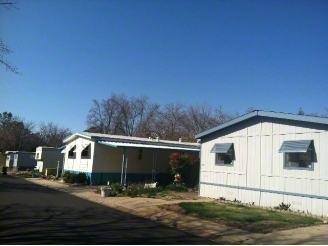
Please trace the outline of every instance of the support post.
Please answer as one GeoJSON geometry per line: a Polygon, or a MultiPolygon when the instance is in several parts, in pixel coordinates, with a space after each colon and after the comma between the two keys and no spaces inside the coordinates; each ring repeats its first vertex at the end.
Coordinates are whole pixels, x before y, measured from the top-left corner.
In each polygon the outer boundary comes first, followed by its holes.
{"type": "Polygon", "coordinates": [[[123,184],[125,165],[126,152],[126,148],[124,148],[123,151],[122,165],[121,176],[121,184],[123,184]]]}
{"type": "Polygon", "coordinates": [[[58,179],[59,171],[59,161],[57,161],[57,171],[56,176],[58,179]]]}
{"type": "Polygon", "coordinates": [[[128,159],[129,158],[126,158],[125,171],[124,184],[125,189],[127,187],[126,182],[127,169],[128,159]]]}

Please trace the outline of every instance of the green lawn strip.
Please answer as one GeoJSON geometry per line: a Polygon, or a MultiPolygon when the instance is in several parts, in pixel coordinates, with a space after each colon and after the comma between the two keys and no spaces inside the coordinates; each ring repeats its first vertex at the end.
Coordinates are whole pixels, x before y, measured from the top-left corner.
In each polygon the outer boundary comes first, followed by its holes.
{"type": "Polygon", "coordinates": [[[320,219],[298,215],[263,209],[254,207],[250,207],[238,204],[208,202],[202,203],[195,203],[183,202],[178,205],[183,209],[185,214],[190,215],[209,220],[232,227],[258,233],[267,233],[279,230],[284,230],[293,228],[310,226],[322,223],[320,219]]]}

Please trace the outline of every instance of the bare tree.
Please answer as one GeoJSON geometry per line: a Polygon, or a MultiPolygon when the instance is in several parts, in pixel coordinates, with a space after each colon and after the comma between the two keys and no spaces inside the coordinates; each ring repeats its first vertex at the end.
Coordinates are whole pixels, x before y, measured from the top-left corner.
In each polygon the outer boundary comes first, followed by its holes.
{"type": "Polygon", "coordinates": [[[101,102],[93,99],[93,105],[88,114],[86,122],[88,127],[90,131],[109,134],[115,134],[131,136],[135,136],[140,129],[142,123],[146,113],[149,105],[147,96],[133,97],[129,98],[123,94],[118,95],[113,93],[110,98],[101,102]]]}
{"type": "Polygon", "coordinates": [[[35,137],[33,133],[34,123],[30,122],[25,122],[18,117],[14,116],[9,112],[0,113],[0,151],[3,153],[8,150],[26,151],[30,151],[33,146],[31,146],[32,141],[35,137]]]}
{"type": "Polygon", "coordinates": [[[9,10],[14,9],[12,8],[16,9],[20,9],[16,7],[17,2],[14,2],[6,0],[0,0],[0,5],[8,9],[9,10]]]}
{"type": "MultiPolygon", "coordinates": [[[[199,133],[219,125],[239,116],[239,112],[227,112],[221,107],[214,109],[205,103],[201,104],[192,105],[188,107],[181,103],[171,103],[167,104],[162,107],[158,104],[149,102],[147,96],[132,97],[128,98],[125,94],[112,94],[109,99],[101,101],[93,100],[93,105],[89,111],[86,122],[88,128],[86,131],[118,135],[158,138],[170,140],[178,140],[180,137],[184,141],[196,142],[194,136],[199,133]]],[[[248,108],[245,112],[253,111],[253,108],[248,108]]]]}
{"type": "Polygon", "coordinates": [[[51,147],[59,147],[63,145],[63,140],[67,137],[72,134],[71,130],[69,128],[65,128],[61,127],[51,122],[47,124],[43,123],[40,124],[38,133],[43,145],[45,145],[51,147]]]}
{"type": "Polygon", "coordinates": [[[156,128],[158,133],[158,137],[163,138],[161,139],[177,140],[182,137],[182,138],[186,136],[187,135],[185,127],[183,125],[184,119],[186,116],[185,108],[184,104],[180,103],[170,103],[165,105],[163,110],[160,113],[159,121],[156,124],[156,128]]]}
{"type": "Polygon", "coordinates": [[[114,121],[115,105],[110,98],[108,100],[100,102],[96,100],[93,100],[93,105],[89,111],[86,122],[88,129],[87,131],[99,133],[111,134],[115,134],[115,132],[113,128],[112,123],[114,121]]]}
{"type": "Polygon", "coordinates": [[[216,109],[216,118],[218,122],[218,125],[222,124],[231,120],[240,116],[240,114],[238,112],[234,111],[235,112],[230,112],[223,110],[222,106],[221,106],[217,108],[216,109]]]}
{"type": "Polygon", "coordinates": [[[155,104],[152,103],[148,104],[142,120],[137,130],[136,135],[142,137],[149,137],[154,138],[158,137],[160,133],[159,132],[157,128],[157,125],[160,120],[160,115],[161,113],[159,104],[155,104]]]}
{"type": "Polygon", "coordinates": [[[213,112],[212,107],[207,104],[203,103],[204,104],[198,104],[189,106],[189,107],[186,111],[186,117],[183,118],[183,122],[184,126],[185,127],[188,134],[185,138],[184,141],[191,141],[191,142],[195,141],[195,135],[218,125],[219,123],[215,116],[213,112]]]}
{"type": "MultiPolygon", "coordinates": [[[[0,64],[4,65],[6,68],[6,70],[8,70],[16,74],[21,74],[18,70],[18,68],[10,63],[10,62],[4,59],[4,56],[9,54],[13,52],[8,45],[6,45],[3,41],[1,37],[0,39],[0,64]]],[[[11,8],[19,9],[15,6],[17,2],[6,1],[0,0],[0,5],[8,9],[13,9],[11,8]]]]}
{"type": "Polygon", "coordinates": [[[116,101],[116,104],[118,108],[119,114],[118,113],[119,130],[122,135],[132,136],[136,135],[137,130],[140,126],[147,108],[148,102],[148,98],[145,96],[127,98],[124,94],[115,97],[116,101]]]}

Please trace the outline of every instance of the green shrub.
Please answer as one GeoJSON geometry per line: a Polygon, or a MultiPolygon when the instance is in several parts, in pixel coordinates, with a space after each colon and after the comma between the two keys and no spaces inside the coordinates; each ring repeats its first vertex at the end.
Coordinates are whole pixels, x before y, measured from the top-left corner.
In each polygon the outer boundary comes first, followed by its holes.
{"type": "Polygon", "coordinates": [[[85,173],[80,172],[80,173],[77,174],[75,179],[75,183],[85,183],[87,181],[87,177],[85,173]]]}
{"type": "Polygon", "coordinates": [[[78,174],[67,171],[65,171],[65,173],[63,175],[63,179],[65,183],[71,183],[69,184],[78,183],[85,183],[87,181],[87,177],[85,173],[78,173],[78,174]]]}
{"type": "Polygon", "coordinates": [[[166,186],[165,190],[167,190],[179,192],[186,192],[188,191],[188,187],[187,189],[184,185],[180,184],[171,184],[167,186],[166,186]]]}
{"type": "Polygon", "coordinates": [[[65,171],[63,175],[63,179],[65,183],[69,183],[70,178],[71,174],[71,172],[67,171],[65,171]]]}
{"type": "Polygon", "coordinates": [[[71,173],[69,176],[68,183],[72,184],[75,183],[76,178],[77,174],[75,173],[71,173]]]}
{"type": "Polygon", "coordinates": [[[109,186],[111,190],[110,196],[116,196],[120,194],[121,193],[123,193],[123,185],[120,183],[112,183],[114,184],[110,184],[109,186]]]}
{"type": "Polygon", "coordinates": [[[283,210],[288,211],[291,205],[292,204],[286,204],[282,202],[282,203],[277,206],[273,207],[278,210],[283,210]]]}

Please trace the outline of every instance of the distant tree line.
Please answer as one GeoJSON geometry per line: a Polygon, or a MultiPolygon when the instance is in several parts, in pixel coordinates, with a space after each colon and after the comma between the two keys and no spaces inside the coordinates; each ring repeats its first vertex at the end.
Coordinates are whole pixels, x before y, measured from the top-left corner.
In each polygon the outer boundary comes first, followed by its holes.
{"type": "MultiPolygon", "coordinates": [[[[187,105],[180,103],[169,103],[163,106],[150,102],[147,96],[132,97],[128,97],[124,94],[117,94],[113,93],[108,99],[102,100],[93,100],[93,104],[89,111],[86,121],[88,132],[130,136],[147,137],[164,139],[169,140],[177,140],[181,137],[183,141],[195,142],[195,135],[211,128],[219,125],[239,116],[239,112],[230,112],[226,111],[221,107],[214,108],[205,103],[192,105],[187,105]]],[[[248,108],[244,113],[252,111],[252,108],[248,108]]]]}
{"type": "MultiPolygon", "coordinates": [[[[195,142],[195,135],[199,133],[224,123],[241,115],[239,112],[230,112],[225,110],[221,107],[214,108],[205,103],[201,104],[187,105],[180,103],[169,103],[162,106],[156,103],[150,102],[147,96],[129,97],[123,94],[113,94],[107,100],[94,100],[86,118],[87,132],[101,133],[117,135],[157,138],[176,141],[181,137],[183,141],[190,142],[195,142]]],[[[39,146],[58,147],[62,146],[65,138],[72,134],[71,129],[62,127],[52,122],[39,124],[38,130],[34,131],[36,123],[28,122],[9,112],[4,112],[0,114],[0,152],[4,152],[9,150],[16,151],[34,151],[39,146]]],[[[314,113],[306,113],[301,107],[296,114],[321,117],[328,117],[328,108],[326,108],[324,114],[314,113]]],[[[252,107],[245,110],[242,114],[252,112],[252,107]]]]}
{"type": "Polygon", "coordinates": [[[40,123],[38,131],[34,132],[35,125],[33,122],[29,122],[25,121],[19,117],[14,115],[9,112],[0,113],[0,152],[4,153],[7,151],[35,151],[36,147],[41,146],[55,147],[59,147],[63,145],[63,139],[72,134],[69,128],[63,128],[53,123],[40,123]]]}

